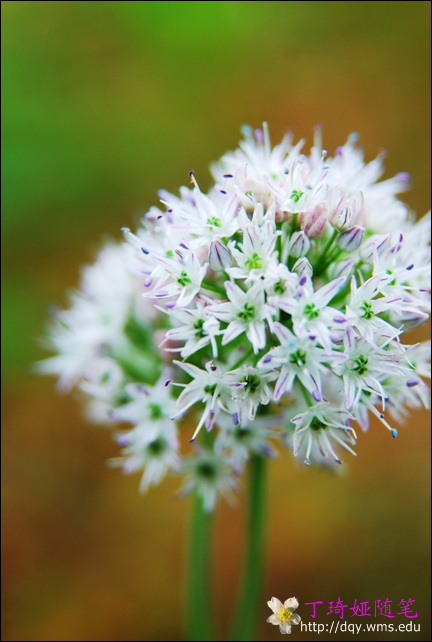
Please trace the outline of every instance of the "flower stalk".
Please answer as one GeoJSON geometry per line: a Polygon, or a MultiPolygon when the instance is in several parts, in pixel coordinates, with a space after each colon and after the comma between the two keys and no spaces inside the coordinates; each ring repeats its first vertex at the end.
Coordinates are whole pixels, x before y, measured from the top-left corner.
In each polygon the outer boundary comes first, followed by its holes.
{"type": "Polygon", "coordinates": [[[192,499],[191,531],[190,536],[190,545],[188,566],[187,609],[187,621],[188,639],[192,641],[210,641],[214,639],[212,625],[210,581],[211,537],[212,513],[205,509],[204,503],[201,497],[195,493],[192,499]]]}
{"type": "Polygon", "coordinates": [[[264,523],[266,476],[266,458],[255,454],[250,461],[247,518],[247,541],[245,553],[245,564],[241,587],[241,591],[233,626],[231,640],[242,641],[252,641],[259,607],[259,600],[262,583],[264,564],[264,523]]]}

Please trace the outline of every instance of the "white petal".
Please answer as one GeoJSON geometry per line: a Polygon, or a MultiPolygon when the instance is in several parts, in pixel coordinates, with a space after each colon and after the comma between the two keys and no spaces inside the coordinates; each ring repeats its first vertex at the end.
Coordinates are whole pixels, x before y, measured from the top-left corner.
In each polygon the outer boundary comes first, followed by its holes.
{"type": "Polygon", "coordinates": [[[279,625],[280,622],[279,619],[276,614],[272,614],[272,615],[268,617],[266,621],[274,625],[279,625]]]}
{"type": "Polygon", "coordinates": [[[290,634],[291,632],[291,627],[290,623],[286,622],[281,622],[279,626],[281,634],[290,634]]]}
{"type": "Polygon", "coordinates": [[[274,396],[276,401],[278,401],[284,393],[292,388],[292,385],[295,378],[295,372],[291,371],[284,367],[283,367],[275,387],[275,392],[274,396]]]}
{"type": "Polygon", "coordinates": [[[290,624],[294,625],[298,625],[300,623],[301,619],[301,618],[297,613],[293,613],[292,618],[291,616],[290,624]]]}
{"type": "Polygon", "coordinates": [[[336,294],[346,280],[346,277],[339,277],[322,287],[314,294],[313,299],[314,302],[317,307],[325,307],[336,294]]]}
{"type": "Polygon", "coordinates": [[[294,597],[287,599],[284,603],[283,607],[291,610],[294,611],[299,607],[299,603],[297,599],[294,597]]]}
{"type": "Polygon", "coordinates": [[[287,343],[292,340],[294,336],[290,331],[290,330],[277,321],[274,325],[274,331],[278,339],[281,344],[287,343]]]}
{"type": "Polygon", "coordinates": [[[185,362],[181,362],[174,359],[174,363],[188,373],[191,377],[195,378],[202,377],[203,374],[207,374],[204,371],[193,365],[185,362]]]}
{"type": "Polygon", "coordinates": [[[232,321],[226,329],[224,333],[222,341],[222,345],[225,345],[233,340],[242,333],[245,331],[245,327],[237,321],[232,321]]]}
{"type": "Polygon", "coordinates": [[[267,602],[268,606],[273,610],[273,612],[277,614],[283,607],[283,606],[282,602],[278,599],[274,597],[273,596],[271,600],[267,602]]]}

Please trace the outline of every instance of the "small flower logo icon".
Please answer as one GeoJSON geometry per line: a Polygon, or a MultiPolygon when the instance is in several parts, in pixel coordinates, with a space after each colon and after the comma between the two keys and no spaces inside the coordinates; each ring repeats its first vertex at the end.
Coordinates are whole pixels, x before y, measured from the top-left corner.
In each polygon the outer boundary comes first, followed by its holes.
{"type": "Polygon", "coordinates": [[[298,608],[299,604],[298,600],[294,597],[288,599],[283,603],[278,599],[274,597],[267,603],[273,612],[273,614],[266,621],[274,625],[279,625],[280,632],[283,634],[291,634],[291,626],[299,624],[301,619],[299,615],[293,612],[298,608]]]}

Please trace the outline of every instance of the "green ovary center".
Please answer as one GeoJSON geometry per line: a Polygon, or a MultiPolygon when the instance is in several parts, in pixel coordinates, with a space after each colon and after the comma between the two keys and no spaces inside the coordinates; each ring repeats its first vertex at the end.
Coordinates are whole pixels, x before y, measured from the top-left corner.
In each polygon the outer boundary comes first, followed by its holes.
{"type": "Polygon", "coordinates": [[[221,227],[221,223],[219,219],[216,217],[212,217],[207,220],[207,225],[217,227],[221,227]]]}
{"type": "Polygon", "coordinates": [[[316,417],[314,417],[311,422],[310,425],[310,429],[314,431],[317,431],[321,429],[325,429],[327,428],[326,424],[325,424],[316,417]]]}
{"type": "Polygon", "coordinates": [[[259,386],[261,382],[260,377],[255,374],[251,374],[246,377],[244,381],[246,384],[245,388],[252,394],[255,393],[259,386]]]}
{"type": "Polygon", "coordinates": [[[177,282],[183,287],[187,286],[185,285],[191,284],[191,279],[190,279],[185,271],[182,271],[179,278],[178,277],[177,282]]]}
{"type": "Polygon", "coordinates": [[[147,451],[150,456],[157,456],[163,453],[166,448],[167,444],[163,438],[156,438],[154,441],[150,442],[147,446],[147,451]]]}
{"type": "Polygon", "coordinates": [[[255,317],[255,306],[249,303],[245,303],[243,309],[236,315],[240,318],[246,321],[252,321],[255,317]]]}
{"type": "Polygon", "coordinates": [[[248,439],[251,434],[251,433],[250,429],[241,427],[237,427],[234,431],[234,435],[236,439],[237,440],[241,442],[242,441],[248,439]]]}
{"type": "Polygon", "coordinates": [[[303,194],[303,192],[298,190],[293,190],[290,198],[296,203],[298,202],[303,194]]]}
{"type": "Polygon", "coordinates": [[[356,365],[351,369],[356,372],[360,375],[364,375],[368,370],[367,366],[368,362],[368,358],[363,355],[360,355],[360,356],[352,362],[356,365]]]}
{"type": "Polygon", "coordinates": [[[203,338],[206,334],[205,330],[203,329],[204,321],[203,319],[199,319],[193,324],[193,328],[197,331],[195,333],[195,337],[199,338],[203,338]]]}
{"type": "Polygon", "coordinates": [[[314,303],[310,303],[305,306],[304,311],[305,316],[310,320],[312,320],[318,317],[319,315],[319,310],[317,310],[314,303]]]}
{"type": "Polygon", "coordinates": [[[216,475],[216,470],[214,466],[211,462],[200,462],[200,463],[197,468],[197,472],[199,476],[200,477],[204,479],[211,480],[215,479],[216,475]]]}
{"type": "Polygon", "coordinates": [[[246,266],[248,270],[254,269],[258,269],[263,267],[263,265],[261,257],[255,252],[254,252],[250,258],[245,261],[245,266],[246,266]]]}
{"type": "Polygon", "coordinates": [[[306,352],[300,349],[297,350],[289,355],[289,359],[290,363],[294,364],[300,367],[304,366],[306,363],[306,352]]]}
{"type": "Polygon", "coordinates": [[[274,290],[276,294],[282,294],[284,293],[286,289],[282,279],[280,279],[274,286],[274,290]]]}
{"type": "Polygon", "coordinates": [[[216,384],[208,384],[204,386],[204,393],[207,394],[213,395],[216,390],[216,384]]]}
{"type": "Polygon", "coordinates": [[[282,608],[278,613],[277,616],[280,621],[284,622],[288,622],[291,620],[293,612],[286,608],[282,608]]]}
{"type": "Polygon", "coordinates": [[[372,305],[369,301],[364,301],[360,308],[363,312],[363,313],[362,317],[367,319],[367,320],[371,319],[374,315],[374,313],[372,309],[372,305]]]}
{"type": "Polygon", "coordinates": [[[159,404],[155,403],[150,403],[148,406],[150,414],[150,418],[153,419],[158,419],[162,417],[163,417],[163,412],[162,408],[159,404]]]}

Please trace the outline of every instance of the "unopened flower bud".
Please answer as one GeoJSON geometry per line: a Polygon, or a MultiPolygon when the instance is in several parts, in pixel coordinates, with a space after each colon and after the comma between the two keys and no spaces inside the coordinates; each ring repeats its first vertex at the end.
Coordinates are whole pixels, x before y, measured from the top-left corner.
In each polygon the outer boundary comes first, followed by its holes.
{"type": "Polygon", "coordinates": [[[217,239],[210,244],[209,255],[209,262],[212,269],[216,271],[224,270],[227,267],[232,265],[232,258],[230,250],[218,239],[217,239]]]}
{"type": "Polygon", "coordinates": [[[297,258],[304,256],[309,250],[311,246],[311,243],[308,237],[304,231],[301,231],[293,233],[288,244],[288,255],[297,258]]]}
{"type": "Polygon", "coordinates": [[[343,251],[351,252],[357,249],[361,244],[363,239],[364,233],[364,228],[360,226],[354,226],[341,234],[337,240],[337,244],[343,251]]]}
{"type": "Polygon", "coordinates": [[[389,250],[391,243],[391,235],[387,234],[375,234],[367,239],[363,245],[361,251],[361,258],[365,261],[371,260],[376,252],[379,256],[383,252],[389,250]]]}
{"type": "Polygon", "coordinates": [[[292,271],[296,273],[301,277],[305,275],[311,279],[313,273],[313,269],[310,263],[307,258],[301,256],[294,265],[292,271]]]}
{"type": "Polygon", "coordinates": [[[314,208],[300,213],[299,220],[305,233],[306,233],[309,238],[316,238],[321,235],[328,218],[328,206],[326,202],[321,202],[314,208]]]}
{"type": "Polygon", "coordinates": [[[356,263],[356,261],[350,258],[340,261],[334,262],[329,268],[329,278],[334,279],[343,276],[347,277],[347,278],[351,276],[354,270],[356,263]]]}
{"type": "Polygon", "coordinates": [[[402,311],[398,310],[391,310],[389,315],[391,323],[397,326],[403,326],[404,330],[410,330],[417,327],[426,321],[430,317],[427,313],[413,306],[402,311]]]}
{"type": "Polygon", "coordinates": [[[348,196],[347,194],[343,195],[330,217],[331,222],[336,229],[343,230],[349,229],[355,221],[363,205],[363,195],[361,192],[355,196],[348,196]]]}

